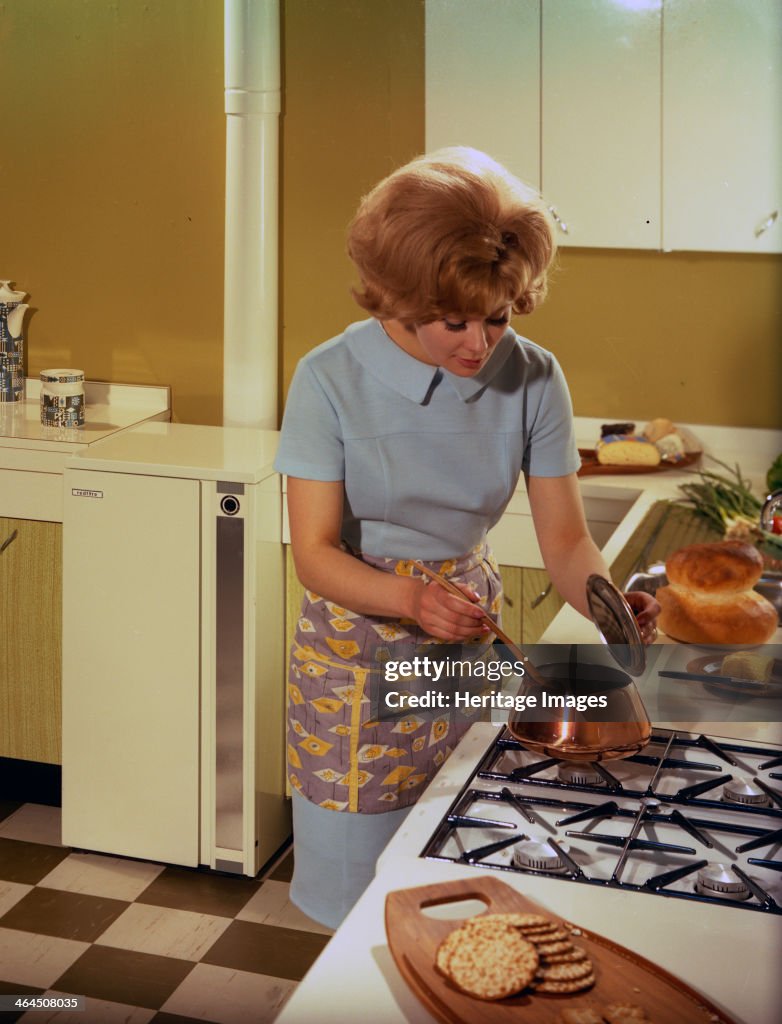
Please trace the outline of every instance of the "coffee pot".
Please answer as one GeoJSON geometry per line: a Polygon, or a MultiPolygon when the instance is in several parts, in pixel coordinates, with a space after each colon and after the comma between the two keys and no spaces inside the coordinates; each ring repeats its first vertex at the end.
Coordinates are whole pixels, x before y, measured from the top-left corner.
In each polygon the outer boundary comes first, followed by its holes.
{"type": "Polygon", "coordinates": [[[520,696],[537,696],[537,705],[511,713],[508,725],[511,734],[529,749],[559,760],[592,762],[629,757],[644,748],[651,738],[651,723],[632,677],[642,674],[646,665],[646,653],[635,616],[623,595],[612,583],[597,574],[587,580],[587,599],[591,614],[602,641],[620,668],[608,665],[578,662],[578,645],[571,645],[569,660],[535,667],[526,658],[524,675],[518,692],[520,696]],[[541,706],[543,692],[547,695],[547,705],[541,706]]]}
{"type": "Polygon", "coordinates": [[[28,306],[22,301],[26,296],[25,292],[12,289],[10,281],[0,281],[0,403],[20,401],[24,398],[24,346],[22,332],[22,322],[28,306]]]}

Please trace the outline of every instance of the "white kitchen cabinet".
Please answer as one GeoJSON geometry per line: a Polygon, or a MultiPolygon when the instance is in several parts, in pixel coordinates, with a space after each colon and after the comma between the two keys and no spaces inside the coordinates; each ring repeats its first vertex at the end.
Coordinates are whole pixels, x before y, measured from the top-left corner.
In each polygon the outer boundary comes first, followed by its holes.
{"type": "Polygon", "coordinates": [[[751,252],[782,252],[782,227],[777,220],[782,189],[782,0],[431,0],[427,0],[426,148],[462,142],[488,150],[522,178],[539,186],[559,223],[559,244],[572,246],[751,252]]]}
{"type": "Polygon", "coordinates": [[[66,470],[65,616],[63,676],[63,840],[71,846],[190,865],[199,864],[199,669],[200,633],[199,600],[200,494],[197,480],[66,470]]]}
{"type": "Polygon", "coordinates": [[[0,757],[59,766],[61,757],[61,655],[63,472],[68,456],[144,420],[169,420],[169,388],[86,382],[86,422],[83,427],[62,429],[41,426],[39,400],[40,380],[27,379],[24,401],[0,404],[0,547],[15,532],[16,536],[0,555],[0,757]]]}
{"type": "Polygon", "coordinates": [[[782,252],[782,225],[777,220],[782,194],[782,0],[688,0],[684,2],[666,2],[664,23],[663,136],[663,194],[664,216],[663,244],[665,249],[754,252],[782,252]]]}
{"type": "Polygon", "coordinates": [[[147,423],[107,439],[72,457],[65,469],[63,576],[63,842],[75,847],[254,876],[290,835],[290,809],[284,795],[285,770],[283,653],[284,556],[280,541],[281,481],[273,469],[277,432],[180,424],[147,423]]]}
{"type": "Polygon", "coordinates": [[[489,3],[473,0],[426,0],[426,62],[425,85],[426,151],[452,145],[469,145],[488,153],[537,190],[540,186],[539,78],[540,74],[540,0],[493,0],[489,3]]]}
{"type": "Polygon", "coordinates": [[[558,217],[561,245],[630,248],[660,248],[660,66],[660,29],[662,0],[624,6],[612,0],[543,0],[542,14],[541,151],[541,190],[558,217]]]}

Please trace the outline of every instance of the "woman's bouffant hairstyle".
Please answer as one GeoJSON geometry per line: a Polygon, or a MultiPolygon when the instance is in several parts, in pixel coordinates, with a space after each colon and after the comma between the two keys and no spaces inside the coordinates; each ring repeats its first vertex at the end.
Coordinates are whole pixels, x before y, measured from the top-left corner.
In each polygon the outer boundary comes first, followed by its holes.
{"type": "Polygon", "coordinates": [[[466,147],[452,147],[419,157],[388,176],[363,198],[348,232],[348,253],[358,269],[362,286],[352,290],[357,303],[376,318],[426,323],[453,313],[484,317],[510,303],[517,314],[530,313],[546,294],[547,272],[556,250],[552,221],[539,195],[486,154],[466,147]]]}

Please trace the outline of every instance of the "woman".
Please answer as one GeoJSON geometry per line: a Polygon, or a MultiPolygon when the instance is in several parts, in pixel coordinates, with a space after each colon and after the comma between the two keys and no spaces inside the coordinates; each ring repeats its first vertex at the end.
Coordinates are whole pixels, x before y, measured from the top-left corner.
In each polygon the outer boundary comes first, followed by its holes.
{"type": "MultiPolygon", "coordinates": [[[[485,610],[499,620],[502,584],[485,540],[487,531],[498,521],[523,471],[541,553],[554,585],[569,603],[586,615],[585,580],[592,572],[608,576],[607,568],[587,529],[576,480],[579,463],[568,391],[556,358],[509,328],[511,313],[530,313],[544,296],[555,245],[550,220],[539,197],[495,161],[473,149],[454,148],[416,159],[381,182],[363,200],[349,230],[348,250],[361,279],[353,297],[371,316],[310,352],[298,365],[287,402],[276,468],[288,476],[288,506],[296,574],[307,590],[290,657],[288,766],[293,798],[296,863],[290,898],[313,918],[335,928],[372,878],[376,857],[470,723],[443,714],[432,723],[414,715],[397,722],[370,720],[367,677],[378,642],[430,643],[492,638],[481,618],[485,610]],[[465,601],[424,579],[410,562],[420,560],[461,586],[465,601]]],[[[657,604],[645,594],[630,595],[645,641],[653,640],[657,604]]]]}

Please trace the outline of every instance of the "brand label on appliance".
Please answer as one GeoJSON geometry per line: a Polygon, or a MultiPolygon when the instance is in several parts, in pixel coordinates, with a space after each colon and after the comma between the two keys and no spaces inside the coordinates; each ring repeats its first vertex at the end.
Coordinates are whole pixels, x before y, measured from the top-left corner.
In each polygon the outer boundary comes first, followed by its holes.
{"type": "Polygon", "coordinates": [[[72,488],[72,496],[91,498],[98,499],[103,499],[103,491],[77,488],[72,488]]]}

